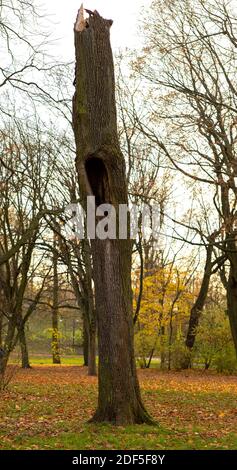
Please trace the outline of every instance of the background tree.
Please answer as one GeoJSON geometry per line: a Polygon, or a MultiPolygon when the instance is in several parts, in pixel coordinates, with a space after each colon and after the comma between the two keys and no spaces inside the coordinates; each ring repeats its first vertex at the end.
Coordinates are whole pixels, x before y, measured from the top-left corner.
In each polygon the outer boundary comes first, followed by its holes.
{"type": "MultiPolygon", "coordinates": [[[[176,1],[174,5],[169,1],[165,3],[155,0],[152,4],[152,13],[146,27],[147,40],[146,47],[136,63],[136,67],[140,74],[146,81],[148,87],[153,89],[153,96],[160,97],[156,115],[157,122],[163,121],[164,125],[158,127],[143,120],[138,126],[151,141],[156,144],[175,170],[180,172],[185,178],[190,178],[197,187],[201,185],[206,200],[212,199],[212,208],[216,215],[208,223],[214,225],[214,229],[219,235],[215,241],[215,246],[226,254],[229,262],[228,299],[228,310],[231,329],[235,345],[237,345],[236,300],[236,221],[236,82],[235,74],[236,60],[236,15],[231,2],[222,1],[204,2],[197,0],[193,3],[176,1]]],[[[154,115],[154,105],[151,111],[154,115]]]]}
{"type": "Polygon", "coordinates": [[[22,353],[22,367],[29,367],[25,337],[25,324],[30,315],[35,309],[42,287],[38,288],[38,292],[24,311],[24,300],[31,277],[44,258],[44,254],[39,257],[36,266],[32,266],[33,256],[35,252],[37,241],[45,227],[42,221],[43,214],[50,213],[50,209],[45,209],[45,196],[50,180],[53,163],[50,142],[45,142],[38,128],[33,136],[29,136],[28,127],[20,126],[12,128],[10,126],[1,143],[8,157],[7,166],[1,167],[2,176],[1,181],[0,222],[0,249],[2,257],[11,253],[10,257],[6,256],[6,261],[1,266],[0,282],[3,295],[2,308],[2,313],[6,321],[4,343],[5,355],[1,366],[3,373],[10,355],[19,337],[22,353]],[[27,238],[22,245],[22,239],[25,233],[28,233],[27,238]]]}

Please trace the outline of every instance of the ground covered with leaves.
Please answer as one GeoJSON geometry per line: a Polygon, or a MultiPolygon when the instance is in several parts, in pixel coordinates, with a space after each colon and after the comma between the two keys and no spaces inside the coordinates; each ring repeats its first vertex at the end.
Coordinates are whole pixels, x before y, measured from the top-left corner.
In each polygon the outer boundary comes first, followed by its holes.
{"type": "Polygon", "coordinates": [[[97,397],[97,379],[86,375],[86,368],[70,365],[57,366],[39,365],[24,371],[18,368],[7,391],[1,394],[0,409],[0,449],[157,449],[237,449],[237,377],[216,375],[202,372],[176,372],[164,373],[154,369],[138,372],[144,401],[149,411],[159,424],[155,426],[140,425],[115,428],[109,425],[96,425],[87,423],[95,409],[97,397]]]}

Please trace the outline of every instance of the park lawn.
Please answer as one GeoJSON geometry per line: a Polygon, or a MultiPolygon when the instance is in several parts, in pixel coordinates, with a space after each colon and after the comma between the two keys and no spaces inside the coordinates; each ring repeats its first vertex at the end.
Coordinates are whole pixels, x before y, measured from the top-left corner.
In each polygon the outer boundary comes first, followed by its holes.
{"type": "MultiPolygon", "coordinates": [[[[71,355],[69,356],[62,356],[61,359],[61,364],[64,365],[69,365],[82,366],[84,362],[84,360],[82,356],[74,355],[76,356],[71,355]]],[[[32,366],[37,365],[48,365],[52,364],[52,356],[43,357],[43,358],[39,356],[32,356],[30,362],[32,366]]]]}
{"type": "MultiPolygon", "coordinates": [[[[51,365],[52,363],[52,355],[30,355],[30,363],[32,366],[37,365],[51,365]]],[[[82,366],[84,362],[83,356],[75,355],[61,355],[61,364],[71,365],[82,366]]],[[[20,354],[16,356],[14,353],[11,357],[11,363],[20,365],[21,361],[20,356],[20,354]]],[[[150,367],[152,368],[156,368],[158,367],[160,363],[160,359],[158,358],[153,358],[150,367]]],[[[96,357],[96,361],[98,364],[98,357],[96,357]]]]}
{"type": "MultiPolygon", "coordinates": [[[[64,365],[69,365],[82,366],[84,362],[83,356],[75,355],[67,355],[65,356],[61,356],[61,364],[64,365]]],[[[31,355],[30,358],[30,363],[32,366],[39,365],[51,365],[52,363],[52,355],[44,355],[46,356],[38,355],[31,355]]],[[[10,361],[12,364],[16,364],[20,365],[21,361],[20,356],[12,355],[10,361]]]]}
{"type": "Polygon", "coordinates": [[[160,423],[156,426],[141,425],[122,427],[113,427],[109,425],[95,425],[87,422],[95,410],[97,395],[97,378],[86,376],[86,368],[70,365],[55,366],[49,365],[38,365],[29,370],[24,371],[15,367],[14,376],[8,390],[2,394],[0,404],[0,449],[113,449],[163,449],[237,449],[237,377],[216,375],[211,373],[195,372],[161,372],[155,369],[139,371],[139,375],[143,398],[150,413],[160,423]]]}

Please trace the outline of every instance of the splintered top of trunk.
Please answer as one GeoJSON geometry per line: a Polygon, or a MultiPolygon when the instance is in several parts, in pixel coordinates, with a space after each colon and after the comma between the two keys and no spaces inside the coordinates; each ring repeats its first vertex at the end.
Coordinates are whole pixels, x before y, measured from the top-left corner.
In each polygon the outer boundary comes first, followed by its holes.
{"type": "Polygon", "coordinates": [[[98,12],[89,12],[89,17],[84,20],[84,10],[81,6],[74,28],[75,36],[76,64],[76,75],[75,80],[76,90],[74,98],[74,127],[77,131],[76,134],[81,137],[77,143],[78,157],[93,154],[105,146],[113,145],[118,146],[116,116],[115,87],[113,57],[110,42],[110,29],[112,22],[101,17],[98,12]]]}

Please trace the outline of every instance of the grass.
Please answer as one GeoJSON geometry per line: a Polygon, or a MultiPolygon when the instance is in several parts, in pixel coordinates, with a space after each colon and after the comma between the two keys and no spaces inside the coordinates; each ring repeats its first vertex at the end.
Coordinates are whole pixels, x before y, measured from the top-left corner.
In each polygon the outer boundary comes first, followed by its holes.
{"type": "Polygon", "coordinates": [[[37,364],[30,370],[25,371],[18,369],[9,389],[2,395],[0,405],[0,449],[7,449],[126,449],[162,449],[237,449],[237,411],[236,407],[237,391],[237,377],[230,377],[198,372],[164,373],[154,369],[139,372],[143,398],[149,411],[159,422],[159,426],[149,426],[145,425],[121,427],[113,427],[109,425],[95,425],[86,423],[95,410],[97,398],[97,378],[87,377],[86,368],[70,365],[57,366],[37,364]]]}
{"type": "MultiPolygon", "coordinates": [[[[64,355],[66,356],[61,356],[61,364],[81,366],[83,365],[84,361],[83,357],[78,355],[64,355]]],[[[32,366],[37,365],[48,365],[52,364],[52,356],[50,355],[40,356],[42,355],[32,355],[30,358],[30,363],[32,366]]],[[[153,358],[150,367],[152,368],[156,368],[158,367],[160,363],[160,359],[158,358],[153,358]]],[[[20,363],[19,356],[13,355],[12,354],[11,363],[14,364],[18,364],[20,363]]],[[[98,358],[96,360],[98,363],[98,358]]]]}
{"type": "MultiPolygon", "coordinates": [[[[70,355],[66,356],[62,356],[61,359],[61,364],[64,365],[69,365],[82,366],[84,362],[83,357],[78,355],[70,355]]],[[[32,366],[39,365],[48,365],[52,364],[52,356],[50,355],[40,356],[42,355],[32,355],[30,358],[30,363],[32,366]]],[[[19,357],[17,357],[13,355],[11,359],[11,363],[14,364],[19,364],[20,362],[19,357]]]]}

